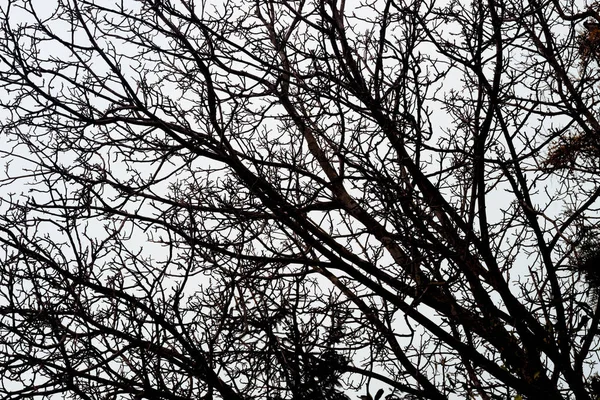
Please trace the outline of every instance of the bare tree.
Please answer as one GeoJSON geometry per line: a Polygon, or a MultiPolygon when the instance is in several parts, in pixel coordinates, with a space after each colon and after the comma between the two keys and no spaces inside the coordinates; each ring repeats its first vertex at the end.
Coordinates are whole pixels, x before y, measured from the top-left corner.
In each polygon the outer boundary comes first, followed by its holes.
{"type": "Polygon", "coordinates": [[[600,39],[597,8],[562,0],[428,1],[424,0],[204,1],[184,0],[58,0],[51,5],[31,0],[1,1],[0,88],[3,172],[0,226],[0,372],[3,398],[152,399],[345,399],[356,396],[398,399],[598,399],[599,313],[598,304],[600,156],[600,39]]]}

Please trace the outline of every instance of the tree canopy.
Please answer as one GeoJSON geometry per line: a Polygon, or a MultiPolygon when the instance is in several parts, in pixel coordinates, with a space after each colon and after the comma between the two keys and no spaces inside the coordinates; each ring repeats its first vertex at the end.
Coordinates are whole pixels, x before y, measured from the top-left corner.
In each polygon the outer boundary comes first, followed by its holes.
{"type": "Polygon", "coordinates": [[[0,201],[0,392],[5,399],[286,399],[343,400],[360,395],[385,399],[599,399],[600,188],[600,7],[566,0],[289,0],[54,0],[1,0],[0,5],[0,201]]]}

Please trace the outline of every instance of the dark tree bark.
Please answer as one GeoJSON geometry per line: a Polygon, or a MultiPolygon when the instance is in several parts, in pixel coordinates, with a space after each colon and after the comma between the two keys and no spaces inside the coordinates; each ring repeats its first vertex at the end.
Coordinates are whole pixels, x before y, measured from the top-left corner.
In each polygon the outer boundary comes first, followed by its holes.
{"type": "Polygon", "coordinates": [[[0,191],[0,391],[7,398],[134,399],[345,399],[385,390],[388,399],[598,399],[599,314],[599,215],[600,95],[598,11],[563,0],[444,2],[409,0],[360,2],[327,1],[60,0],[51,7],[38,1],[4,0],[0,6],[0,92],[3,174],[0,191]]]}

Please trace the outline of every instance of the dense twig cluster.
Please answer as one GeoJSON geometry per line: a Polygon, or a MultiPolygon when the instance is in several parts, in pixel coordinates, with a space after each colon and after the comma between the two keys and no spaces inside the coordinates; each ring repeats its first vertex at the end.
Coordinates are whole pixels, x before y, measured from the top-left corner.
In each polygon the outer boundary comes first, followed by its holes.
{"type": "Polygon", "coordinates": [[[5,0],[0,7],[0,101],[3,172],[0,187],[0,392],[5,398],[140,399],[344,399],[360,395],[391,399],[526,398],[590,400],[594,394],[598,369],[600,313],[596,299],[598,286],[596,237],[573,243],[583,225],[593,232],[600,230],[597,134],[600,130],[600,74],[594,73],[598,31],[588,23],[598,15],[564,0],[443,1],[401,0],[353,2],[335,0],[129,1],[63,0],[50,10],[31,0],[5,0]]]}

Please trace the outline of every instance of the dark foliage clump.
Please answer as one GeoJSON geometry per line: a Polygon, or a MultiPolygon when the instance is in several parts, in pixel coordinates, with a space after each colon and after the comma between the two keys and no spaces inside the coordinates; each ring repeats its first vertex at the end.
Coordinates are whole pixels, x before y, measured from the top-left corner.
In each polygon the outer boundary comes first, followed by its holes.
{"type": "Polygon", "coordinates": [[[563,169],[574,169],[580,156],[583,160],[593,160],[600,152],[598,149],[597,141],[589,134],[583,134],[560,138],[558,142],[555,143],[550,147],[548,155],[543,164],[545,170],[551,172],[563,169]]]}
{"type": "Polygon", "coordinates": [[[310,399],[323,399],[346,400],[349,398],[339,389],[341,376],[348,364],[348,360],[344,357],[332,350],[327,350],[322,353],[320,358],[306,358],[303,387],[300,392],[308,394],[310,399]]]}
{"type": "Polygon", "coordinates": [[[598,61],[600,58],[600,24],[593,21],[584,22],[585,30],[580,33],[577,39],[579,52],[583,65],[586,66],[592,60],[598,61]]]}
{"type": "Polygon", "coordinates": [[[585,278],[590,290],[590,294],[593,300],[597,302],[600,291],[600,232],[596,229],[588,227],[582,227],[579,237],[577,247],[571,262],[572,269],[582,274],[585,278]]]}
{"type": "Polygon", "coordinates": [[[598,375],[593,375],[590,379],[588,385],[591,393],[594,400],[600,400],[600,376],[598,375]]]}

